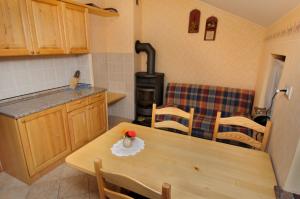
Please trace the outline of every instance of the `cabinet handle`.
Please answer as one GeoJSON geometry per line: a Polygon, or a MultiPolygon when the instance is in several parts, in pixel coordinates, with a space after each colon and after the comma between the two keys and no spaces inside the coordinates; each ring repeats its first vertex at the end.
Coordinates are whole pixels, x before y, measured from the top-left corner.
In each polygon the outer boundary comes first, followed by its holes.
{"type": "Polygon", "coordinates": [[[81,99],[80,101],[74,102],[74,104],[78,104],[82,103],[81,99]]]}
{"type": "Polygon", "coordinates": [[[89,109],[91,110],[95,108],[95,106],[90,106],[89,109]]]}

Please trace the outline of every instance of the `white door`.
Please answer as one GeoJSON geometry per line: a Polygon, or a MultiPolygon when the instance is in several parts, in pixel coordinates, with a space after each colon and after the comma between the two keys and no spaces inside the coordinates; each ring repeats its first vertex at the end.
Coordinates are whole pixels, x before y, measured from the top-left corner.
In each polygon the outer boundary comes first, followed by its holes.
{"type": "MultiPolygon", "coordinates": [[[[273,97],[275,93],[278,88],[282,72],[284,64],[284,61],[277,59],[274,58],[273,61],[272,66],[269,77],[268,84],[266,92],[265,105],[265,107],[269,108],[271,105],[272,97],[273,97]]],[[[270,112],[272,111],[271,109],[270,112]]]]}

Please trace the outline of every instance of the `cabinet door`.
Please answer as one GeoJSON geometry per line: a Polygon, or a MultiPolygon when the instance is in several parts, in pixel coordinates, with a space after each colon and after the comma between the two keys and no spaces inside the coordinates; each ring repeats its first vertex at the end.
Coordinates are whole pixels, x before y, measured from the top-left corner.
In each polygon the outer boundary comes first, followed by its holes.
{"type": "Polygon", "coordinates": [[[88,134],[89,130],[88,119],[88,106],[81,108],[73,111],[68,114],[68,118],[69,124],[70,134],[72,150],[74,150],[82,146],[88,142],[89,140],[88,134]]]}
{"type": "Polygon", "coordinates": [[[27,162],[28,167],[30,176],[32,176],[38,172],[46,168],[53,163],[68,155],[71,150],[69,139],[69,135],[67,121],[67,115],[66,111],[65,106],[60,106],[38,113],[34,114],[18,120],[18,122],[21,138],[22,144],[24,148],[25,157],[27,162]]]}
{"type": "Polygon", "coordinates": [[[65,54],[65,46],[63,26],[62,19],[62,7],[61,3],[55,0],[28,0],[28,7],[32,32],[33,36],[33,42],[36,55],[37,54],[65,54]]]}
{"type": "Polygon", "coordinates": [[[90,105],[89,108],[89,121],[90,127],[89,136],[89,140],[91,140],[97,137],[106,131],[107,127],[107,122],[106,105],[104,100],[103,100],[101,101],[100,101],[90,105]]]}
{"type": "Polygon", "coordinates": [[[24,0],[0,0],[0,56],[10,56],[25,55],[29,55],[33,53],[31,43],[31,39],[29,31],[29,25],[28,21],[26,4],[24,0]]]}
{"type": "Polygon", "coordinates": [[[63,10],[66,39],[67,49],[68,53],[75,54],[84,53],[88,53],[89,51],[88,38],[87,25],[88,9],[83,7],[66,3],[63,4],[64,9],[63,10]]]}

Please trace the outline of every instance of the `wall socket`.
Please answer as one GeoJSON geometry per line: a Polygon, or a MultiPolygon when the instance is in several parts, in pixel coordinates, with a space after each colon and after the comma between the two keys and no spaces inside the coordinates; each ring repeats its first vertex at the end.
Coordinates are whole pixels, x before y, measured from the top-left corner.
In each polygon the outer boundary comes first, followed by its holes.
{"type": "Polygon", "coordinates": [[[290,100],[292,96],[293,92],[293,87],[291,86],[287,86],[285,87],[286,91],[285,94],[288,99],[290,100]]]}

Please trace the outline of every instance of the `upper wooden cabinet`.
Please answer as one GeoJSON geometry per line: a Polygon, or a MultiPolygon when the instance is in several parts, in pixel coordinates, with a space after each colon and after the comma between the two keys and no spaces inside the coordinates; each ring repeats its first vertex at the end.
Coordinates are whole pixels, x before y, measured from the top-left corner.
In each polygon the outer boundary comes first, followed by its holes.
{"type": "Polygon", "coordinates": [[[63,3],[63,15],[64,23],[66,38],[67,52],[70,53],[74,54],[81,53],[85,53],[89,52],[88,32],[87,27],[88,9],[84,7],[71,4],[63,3]]]}
{"type": "Polygon", "coordinates": [[[27,14],[26,1],[22,0],[0,0],[0,56],[12,56],[25,55],[29,55],[33,53],[32,48],[27,14]]]}
{"type": "Polygon", "coordinates": [[[64,30],[62,16],[62,6],[61,2],[54,0],[27,0],[28,4],[29,17],[30,17],[31,30],[33,38],[33,43],[36,54],[65,54],[65,45],[64,30]]]}
{"type": "Polygon", "coordinates": [[[76,3],[71,0],[0,0],[0,56],[40,55],[63,54],[74,54],[89,53],[88,20],[88,12],[104,16],[118,16],[118,13],[111,12],[106,10],[76,3]]]}

